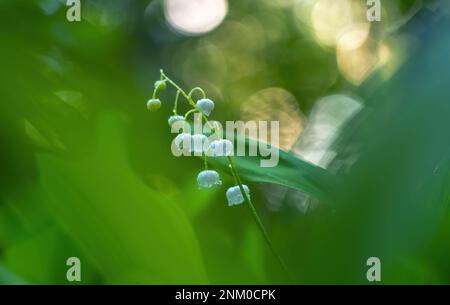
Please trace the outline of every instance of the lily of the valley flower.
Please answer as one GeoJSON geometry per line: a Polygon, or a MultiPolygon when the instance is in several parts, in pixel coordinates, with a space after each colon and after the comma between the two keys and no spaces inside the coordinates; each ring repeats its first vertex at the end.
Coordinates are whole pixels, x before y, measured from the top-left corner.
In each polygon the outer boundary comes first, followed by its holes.
{"type": "MultiPolygon", "coordinates": [[[[238,185],[233,187],[230,187],[226,192],[226,196],[228,201],[228,205],[230,206],[242,204],[244,201],[244,197],[238,185]]],[[[242,185],[244,190],[246,193],[248,198],[250,198],[250,191],[247,185],[242,185]]]]}
{"type": "Polygon", "coordinates": [[[196,154],[202,154],[204,151],[204,146],[207,145],[208,139],[205,135],[201,134],[196,134],[192,136],[192,148],[191,150],[196,154]]]}
{"type": "Polygon", "coordinates": [[[180,133],[175,139],[175,145],[181,150],[186,149],[190,151],[191,150],[191,146],[192,138],[191,134],[187,133],[180,133]]]}
{"type": "Polygon", "coordinates": [[[215,106],[213,101],[209,99],[205,98],[204,98],[197,101],[196,105],[199,109],[204,115],[209,116],[215,106]]]}
{"type": "Polygon", "coordinates": [[[158,99],[157,98],[155,99],[151,98],[153,99],[148,100],[147,105],[147,109],[152,112],[157,111],[161,106],[161,101],[158,99]]]}
{"type": "Polygon", "coordinates": [[[198,174],[197,179],[198,184],[199,188],[210,188],[214,186],[215,185],[221,185],[222,182],[221,182],[219,174],[216,171],[212,170],[204,170],[198,174]]]}
{"type": "Polygon", "coordinates": [[[212,141],[209,147],[210,155],[213,156],[217,157],[222,156],[231,156],[233,152],[233,145],[231,141],[223,139],[219,139],[221,140],[216,140],[212,141]]]}
{"type": "Polygon", "coordinates": [[[166,81],[162,80],[159,80],[155,82],[154,86],[156,90],[161,91],[165,90],[167,85],[166,86],[166,81]]]}
{"type": "Polygon", "coordinates": [[[168,125],[172,127],[172,125],[176,122],[181,121],[185,121],[185,118],[183,116],[177,115],[173,115],[175,116],[170,116],[168,120],[168,125]]]}

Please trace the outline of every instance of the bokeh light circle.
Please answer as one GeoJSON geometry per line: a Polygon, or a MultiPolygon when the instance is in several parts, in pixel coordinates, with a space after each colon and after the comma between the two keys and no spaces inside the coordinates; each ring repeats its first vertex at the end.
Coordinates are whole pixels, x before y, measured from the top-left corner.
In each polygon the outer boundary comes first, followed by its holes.
{"type": "Polygon", "coordinates": [[[181,33],[191,35],[199,35],[210,31],[219,26],[226,16],[228,11],[228,4],[227,0],[165,0],[165,4],[164,8],[166,19],[172,28],[181,33]]]}

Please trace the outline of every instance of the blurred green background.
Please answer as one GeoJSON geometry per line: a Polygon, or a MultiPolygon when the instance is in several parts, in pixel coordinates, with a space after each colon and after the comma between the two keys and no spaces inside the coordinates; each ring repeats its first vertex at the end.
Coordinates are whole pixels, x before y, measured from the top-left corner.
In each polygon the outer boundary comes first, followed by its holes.
{"type": "Polygon", "coordinates": [[[450,6],[447,1],[408,0],[382,1],[381,22],[367,22],[365,0],[173,0],[81,1],[81,22],[67,22],[65,1],[49,0],[0,0],[0,283],[66,284],[67,257],[77,256],[82,261],[82,284],[199,284],[366,283],[366,259],[376,255],[382,261],[382,283],[450,283],[450,85],[450,6]],[[258,167],[243,169],[243,179],[251,188],[254,204],[279,254],[284,259],[291,277],[285,278],[245,206],[227,207],[225,189],[233,183],[228,171],[221,170],[223,186],[208,191],[198,190],[195,177],[202,168],[202,159],[173,157],[169,148],[173,138],[166,120],[171,113],[174,90],[162,93],[163,106],[158,113],[147,113],[145,103],[151,96],[160,68],[186,88],[201,86],[216,103],[215,120],[280,120],[280,147],[295,161],[284,163],[270,176],[258,167]],[[317,179],[316,172],[328,176],[326,180],[317,179]],[[302,164],[314,164],[306,173],[302,164]]]}

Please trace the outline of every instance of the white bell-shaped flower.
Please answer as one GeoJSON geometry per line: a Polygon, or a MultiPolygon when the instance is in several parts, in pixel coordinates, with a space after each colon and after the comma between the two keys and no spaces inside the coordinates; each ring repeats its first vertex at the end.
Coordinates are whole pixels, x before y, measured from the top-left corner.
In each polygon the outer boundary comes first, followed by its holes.
{"type": "Polygon", "coordinates": [[[172,125],[176,122],[181,121],[185,121],[185,118],[183,116],[177,115],[173,115],[175,116],[170,116],[168,120],[168,125],[172,127],[172,125]]]}
{"type": "Polygon", "coordinates": [[[197,101],[196,105],[204,115],[209,116],[212,111],[214,108],[214,103],[212,100],[205,98],[197,101]]]}
{"type": "MultiPolygon", "coordinates": [[[[226,196],[228,201],[228,205],[230,206],[242,204],[244,201],[244,197],[238,185],[233,187],[230,187],[226,192],[226,196]]],[[[248,198],[250,198],[250,192],[249,188],[245,185],[243,185],[243,188],[246,193],[248,198]]]]}
{"type": "Polygon", "coordinates": [[[175,139],[175,145],[179,148],[177,149],[183,150],[185,149],[190,151],[191,150],[191,146],[192,138],[191,134],[187,133],[180,133],[175,139]]]}
{"type": "Polygon", "coordinates": [[[221,156],[231,156],[233,152],[233,145],[231,141],[223,139],[219,140],[216,140],[212,141],[209,147],[209,155],[218,157],[221,156]]]}
{"type": "Polygon", "coordinates": [[[147,105],[147,109],[152,112],[157,111],[161,106],[161,102],[160,100],[156,98],[157,99],[152,99],[148,100],[147,105]]]}
{"type": "Polygon", "coordinates": [[[208,139],[205,135],[201,134],[196,134],[192,136],[192,151],[196,154],[202,154],[204,151],[204,147],[208,145],[208,139]]]}
{"type": "Polygon", "coordinates": [[[222,182],[221,182],[219,174],[215,171],[211,170],[204,170],[198,174],[197,179],[198,184],[199,188],[210,188],[215,185],[221,185],[222,182]]]}

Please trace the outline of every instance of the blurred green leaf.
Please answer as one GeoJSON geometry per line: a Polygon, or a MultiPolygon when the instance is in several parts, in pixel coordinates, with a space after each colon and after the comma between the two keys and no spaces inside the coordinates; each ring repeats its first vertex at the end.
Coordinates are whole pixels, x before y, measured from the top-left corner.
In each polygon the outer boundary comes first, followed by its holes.
{"type": "Polygon", "coordinates": [[[15,275],[9,272],[1,266],[0,267],[0,285],[22,285],[27,283],[15,275]]]}
{"type": "MultiPolygon", "coordinates": [[[[67,259],[74,256],[80,258],[81,262],[87,262],[86,257],[82,251],[76,247],[71,239],[55,225],[54,225],[19,240],[15,244],[7,248],[4,257],[4,264],[6,268],[15,274],[19,275],[28,282],[36,284],[69,284],[66,277],[66,273],[68,268],[66,264],[67,259]]],[[[98,282],[98,278],[97,273],[93,265],[87,264],[82,264],[82,282],[79,284],[88,284],[98,282]]]]}
{"type": "Polygon", "coordinates": [[[185,283],[206,283],[207,281],[197,241],[192,229],[181,209],[175,204],[162,195],[151,190],[140,181],[130,169],[126,157],[124,123],[115,114],[101,117],[98,127],[96,148],[91,157],[77,162],[69,162],[46,155],[39,156],[40,179],[44,190],[48,208],[68,234],[76,241],[89,257],[90,261],[99,269],[105,281],[115,283],[126,283],[134,278],[134,282],[178,284],[185,283]],[[141,274],[139,277],[123,275],[141,274]]]}
{"type": "MultiPolygon", "coordinates": [[[[256,156],[244,156],[234,157],[238,170],[239,174],[250,181],[257,182],[272,183],[282,185],[305,192],[319,199],[327,199],[331,195],[333,190],[336,186],[337,178],[325,170],[306,161],[302,160],[291,154],[280,149],[279,152],[279,162],[277,166],[273,167],[261,167],[260,162],[262,157],[256,156]]],[[[229,173],[228,160],[224,157],[209,157],[208,161],[212,164],[221,168],[225,171],[229,173]]],[[[247,153],[249,145],[255,143],[259,146],[257,141],[247,139],[245,144],[247,153]]]]}

